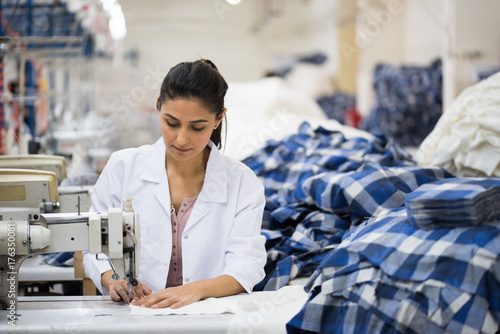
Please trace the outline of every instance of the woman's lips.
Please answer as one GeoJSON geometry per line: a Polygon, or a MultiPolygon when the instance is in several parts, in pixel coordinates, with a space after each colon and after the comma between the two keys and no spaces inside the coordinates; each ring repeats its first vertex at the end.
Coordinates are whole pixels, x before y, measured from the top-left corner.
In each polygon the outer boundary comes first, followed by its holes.
{"type": "Polygon", "coordinates": [[[173,146],[175,150],[181,153],[185,153],[189,151],[191,149],[181,149],[177,147],[173,146]]]}

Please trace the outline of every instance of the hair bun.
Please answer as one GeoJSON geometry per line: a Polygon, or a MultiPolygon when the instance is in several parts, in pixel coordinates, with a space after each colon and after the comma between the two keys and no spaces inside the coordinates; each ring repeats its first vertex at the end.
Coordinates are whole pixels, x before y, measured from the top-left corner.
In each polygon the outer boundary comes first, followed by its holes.
{"type": "Polygon", "coordinates": [[[209,65],[216,70],[218,70],[218,69],[214,63],[210,60],[202,58],[201,57],[200,61],[205,63],[209,65]]]}

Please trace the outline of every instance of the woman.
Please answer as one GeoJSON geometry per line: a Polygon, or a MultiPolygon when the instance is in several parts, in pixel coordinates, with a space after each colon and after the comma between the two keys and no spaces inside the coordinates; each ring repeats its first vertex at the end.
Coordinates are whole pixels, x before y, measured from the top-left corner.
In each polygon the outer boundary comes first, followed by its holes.
{"type": "MultiPolygon", "coordinates": [[[[251,291],[254,286],[264,278],[264,267],[266,259],[265,240],[260,231],[265,200],[263,185],[249,168],[241,163],[225,157],[218,150],[221,145],[221,123],[225,115],[224,98],[228,85],[210,60],[199,61],[181,63],[171,69],[163,81],[157,103],[162,136],[155,144],[119,151],[112,154],[93,190],[91,211],[106,211],[111,207],[120,207],[123,198],[132,197],[134,210],[138,212],[141,226],[141,248],[139,274],[139,285],[134,289],[135,305],[157,308],[165,307],[178,308],[208,297],[218,297],[251,291]]],[[[101,292],[108,293],[115,300],[129,301],[127,294],[128,288],[125,279],[114,281],[107,261],[97,261],[93,255],[86,253],[84,261],[86,275],[92,279],[101,292]]]]}

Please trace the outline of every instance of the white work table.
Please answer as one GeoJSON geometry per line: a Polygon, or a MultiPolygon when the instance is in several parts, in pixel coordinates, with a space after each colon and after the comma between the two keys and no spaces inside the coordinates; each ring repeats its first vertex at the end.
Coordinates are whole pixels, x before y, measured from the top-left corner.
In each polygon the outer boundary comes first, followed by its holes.
{"type": "Polygon", "coordinates": [[[129,316],[129,307],[124,303],[117,303],[104,296],[79,296],[77,297],[19,297],[18,318],[15,322],[15,326],[8,325],[6,321],[8,311],[0,311],[1,322],[0,333],[118,333],[191,333],[195,332],[204,333],[226,333],[233,314],[208,315],[170,316],[129,316]]]}
{"type": "Polygon", "coordinates": [[[301,291],[290,289],[285,291],[261,292],[256,292],[249,295],[240,295],[225,298],[235,298],[238,302],[238,309],[235,315],[230,313],[207,315],[196,314],[190,315],[130,315],[130,309],[128,305],[122,302],[114,302],[107,296],[42,297],[19,297],[18,306],[19,317],[15,322],[15,326],[8,325],[6,319],[9,311],[0,311],[0,333],[136,333],[140,332],[149,333],[254,333],[286,333],[286,323],[298,312],[305,301],[307,295],[301,291]],[[279,292],[282,297],[275,298],[279,292]],[[289,299],[284,301],[283,296],[289,299]],[[297,297],[290,298],[293,294],[297,297]]]}

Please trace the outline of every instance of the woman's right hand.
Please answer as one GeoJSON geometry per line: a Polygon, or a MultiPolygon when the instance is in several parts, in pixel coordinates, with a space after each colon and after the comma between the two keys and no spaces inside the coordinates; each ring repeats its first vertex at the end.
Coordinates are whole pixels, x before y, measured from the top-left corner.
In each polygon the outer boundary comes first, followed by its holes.
{"type": "MultiPolygon", "coordinates": [[[[117,301],[123,300],[127,303],[131,302],[131,301],[128,295],[128,286],[127,282],[123,277],[118,280],[112,280],[113,270],[105,271],[101,276],[101,282],[103,287],[109,290],[110,297],[114,300],[117,301]]],[[[149,295],[153,292],[151,290],[146,284],[140,283],[132,289],[134,295],[134,299],[139,299],[149,295]]]]}

